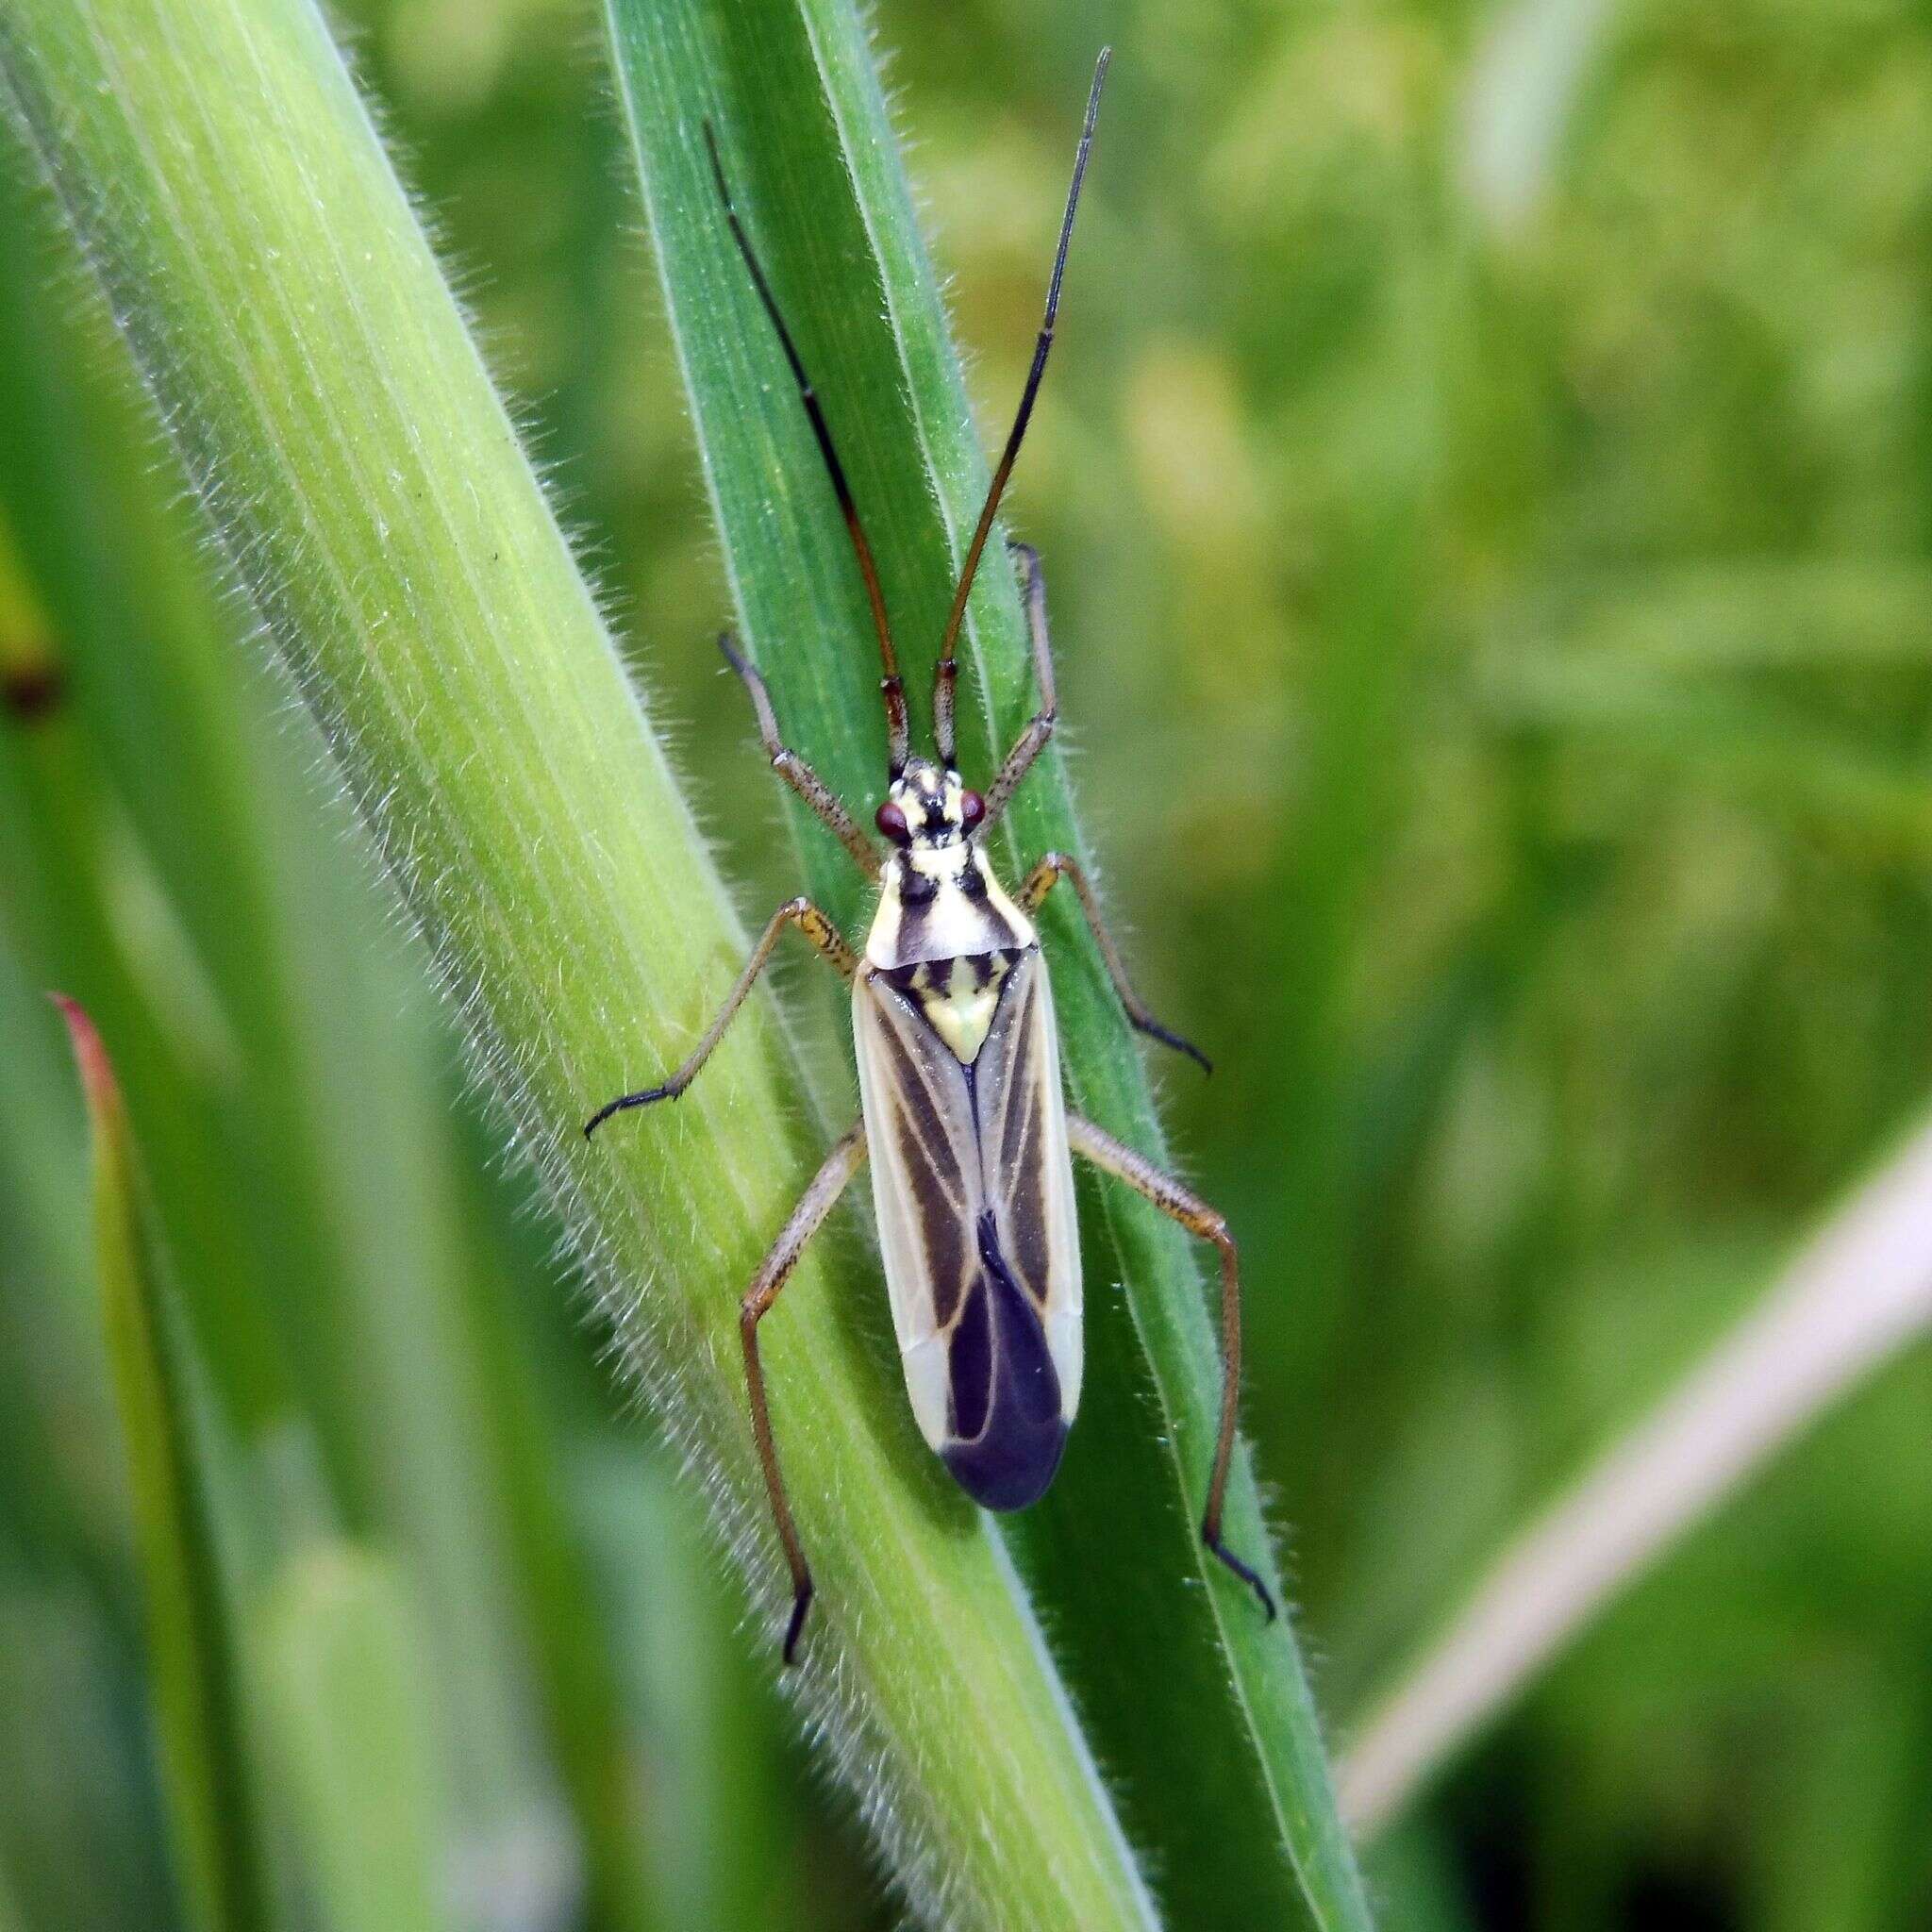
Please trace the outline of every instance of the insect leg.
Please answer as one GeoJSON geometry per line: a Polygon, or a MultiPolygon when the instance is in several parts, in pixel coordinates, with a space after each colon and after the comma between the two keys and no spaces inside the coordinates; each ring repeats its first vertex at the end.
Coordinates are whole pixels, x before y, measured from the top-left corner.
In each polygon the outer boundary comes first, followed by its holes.
{"type": "Polygon", "coordinates": [[[843,977],[849,980],[857,968],[857,958],[829,918],[808,899],[801,896],[783,905],[772,917],[722,1008],[685,1062],[662,1083],[648,1090],[624,1094],[601,1107],[582,1129],[587,1139],[612,1114],[664,1099],[675,1099],[688,1088],[742,1005],[788,924],[796,925],[843,977]]]}
{"type": "Polygon", "coordinates": [[[804,760],[783,743],[763,676],[740,651],[730,630],[720,633],[719,648],[750,693],[762,743],[775,772],[788,783],[839,839],[870,879],[877,877],[881,865],[876,850],[841,801],[804,760]]]}
{"type": "Polygon", "coordinates": [[[740,1324],[755,1439],[775,1524],[786,1555],[793,1585],[793,1604],[783,1644],[783,1662],[791,1663],[815,1587],[788,1503],[771,1424],[758,1341],[758,1324],[778,1296],[807,1242],[815,1233],[867,1155],[866,1137],[862,1121],[837,1143],[794,1208],[741,1301],[740,1324]]]}
{"type": "Polygon", "coordinates": [[[1070,1114],[1067,1121],[1070,1146],[1095,1166],[1125,1182],[1189,1232],[1216,1245],[1221,1261],[1223,1385],[1219,1435],[1201,1530],[1204,1544],[1257,1594],[1270,1622],[1276,1616],[1274,1601],[1257,1573],[1224,1545],[1221,1533],[1223,1507],[1235,1438],[1241,1357],[1241,1327],[1236,1243],[1222,1215],[1147,1160],[1080,1116],[1070,1114]]]}
{"type": "Polygon", "coordinates": [[[1040,708],[1007,755],[987,795],[984,826],[995,822],[1037,757],[1052,736],[1057,721],[1057,693],[1046,611],[1043,576],[1038,553],[1029,545],[1014,542],[1008,546],[1019,566],[1040,708]]]}
{"type": "Polygon", "coordinates": [[[1206,1072],[1211,1074],[1211,1061],[1187,1039],[1159,1023],[1132,990],[1118,949],[1106,924],[1090,881],[1076,860],[1058,852],[1050,852],[1038,861],[1021,886],[1016,901],[1027,914],[1034,913],[1061,876],[1072,882],[1100,949],[1111,981],[1131,1024],[1139,1030],[1193,1059],[1206,1072]]]}

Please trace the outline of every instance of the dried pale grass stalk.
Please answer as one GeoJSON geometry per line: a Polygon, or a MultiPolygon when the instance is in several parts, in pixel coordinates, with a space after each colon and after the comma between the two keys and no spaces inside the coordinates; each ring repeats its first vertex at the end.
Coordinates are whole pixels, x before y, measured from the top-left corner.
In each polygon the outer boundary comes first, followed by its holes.
{"type": "Polygon", "coordinates": [[[1513,1699],[1537,1671],[1608,1602],[1840,1396],[1932,1324],[1932,1129],[1924,1130],[1825,1224],[1762,1302],[1643,1420],[1503,1553],[1436,1645],[1369,1719],[1339,1769],[1343,1813],[1360,1834],[1373,1834],[1397,1813],[1433,1771],[1513,1699]]]}

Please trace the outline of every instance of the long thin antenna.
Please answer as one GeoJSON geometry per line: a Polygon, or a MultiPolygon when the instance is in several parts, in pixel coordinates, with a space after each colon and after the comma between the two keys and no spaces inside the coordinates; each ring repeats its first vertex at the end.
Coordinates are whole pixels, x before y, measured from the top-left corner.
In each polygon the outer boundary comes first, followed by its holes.
{"type": "Polygon", "coordinates": [[[982,553],[1026,429],[1053,341],[1061,286],[1076,210],[1095,127],[1102,89],[1110,58],[1110,48],[1103,47],[1096,61],[1052,272],[1043,320],[1022,397],[970,545],[942,637],[933,692],[935,742],[941,763],[950,769],[957,761],[954,702],[958,673],[956,643],[982,553]]]}
{"type": "Polygon", "coordinates": [[[862,528],[851,489],[816,393],[757,255],[741,222],[732,198],[712,125],[708,120],[703,126],[717,190],[732,234],[786,358],[827,471],[854,548],[871,608],[882,661],[881,693],[888,725],[890,775],[896,779],[907,763],[909,741],[908,714],[903,683],[874,555],[862,528]]]}

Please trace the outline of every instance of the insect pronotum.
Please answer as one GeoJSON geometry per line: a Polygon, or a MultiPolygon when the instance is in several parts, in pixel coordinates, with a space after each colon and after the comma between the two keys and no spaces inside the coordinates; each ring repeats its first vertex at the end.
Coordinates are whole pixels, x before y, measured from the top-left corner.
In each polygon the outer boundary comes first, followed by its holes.
{"type": "Polygon", "coordinates": [[[1241,1337],[1236,1245],[1221,1214],[1063,1104],[1053,1000],[1032,914],[1062,877],[1074,888],[1128,1020],[1142,1032],[1208,1066],[1196,1047],[1158,1022],[1133,992],[1089,882],[1073,858],[1048,852],[1009,896],[989,866],[984,841],[1055,729],[1056,693],[1039,558],[1015,544],[1040,704],[984,794],[965,787],[956,765],[956,643],[976,570],[1027,425],[1052,343],[1060,289],[1109,54],[1096,63],[1030,373],[964,560],[941,639],[933,689],[934,758],[912,755],[903,682],[875,563],[824,416],[733,200],[709,125],[705,132],[723,213],[788,362],[848,531],[876,631],[888,745],[888,790],[874,821],[891,848],[884,858],[840,800],[782,740],[762,677],[724,633],[720,648],[748,690],[771,763],[838,838],[880,892],[861,954],[807,897],[774,912],[722,1008],[683,1064],[658,1085],[608,1101],[584,1126],[587,1138],[614,1114],[681,1095],[712,1052],[790,925],[797,927],[850,984],[862,1113],[805,1191],[741,1302],[741,1329],[755,1440],[795,1591],[782,1654],[791,1662],[813,1592],[812,1576],[788,1500],[770,1420],[757,1335],[797,1259],[869,1153],[888,1290],[911,1406],[923,1434],[970,1496],[992,1510],[1017,1510],[1040,1498],[1055,1475],[1080,1395],[1082,1292],[1071,1158],[1075,1153],[1124,1181],[1220,1253],[1223,1366],[1222,1414],[1200,1533],[1207,1547],[1253,1590],[1272,1621],[1275,1606],[1258,1574],[1223,1543],[1222,1513],[1235,1432],[1241,1337]]]}

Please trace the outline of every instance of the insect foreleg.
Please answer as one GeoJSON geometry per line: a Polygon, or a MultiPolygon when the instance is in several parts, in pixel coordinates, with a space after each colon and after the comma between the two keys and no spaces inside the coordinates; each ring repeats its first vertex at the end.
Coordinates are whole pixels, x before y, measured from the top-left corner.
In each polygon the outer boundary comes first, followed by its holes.
{"type": "Polygon", "coordinates": [[[773,916],[719,1013],[684,1063],[664,1082],[648,1090],[624,1094],[601,1107],[586,1124],[583,1131],[587,1140],[612,1114],[664,1099],[675,1099],[688,1088],[742,1005],[788,924],[796,925],[845,979],[850,980],[857,968],[857,958],[827,915],[808,898],[798,897],[782,906],[773,916]]]}
{"type": "Polygon", "coordinates": [[[815,1233],[867,1155],[866,1135],[861,1122],[838,1142],[797,1204],[741,1301],[740,1324],[755,1439],[775,1524],[788,1560],[793,1586],[793,1604],[783,1645],[783,1660],[791,1665],[813,1592],[813,1580],[788,1503],[772,1431],[758,1341],[758,1324],[778,1296],[807,1242],[815,1233]]]}
{"type": "Polygon", "coordinates": [[[1057,692],[1046,612],[1043,577],[1038,553],[1031,546],[1016,542],[1008,545],[1019,567],[1040,707],[1007,755],[986,797],[985,825],[991,825],[997,818],[1053,734],[1057,720],[1057,692]]]}
{"type": "Polygon", "coordinates": [[[1220,1254],[1223,1374],[1222,1407],[1216,1451],[1201,1529],[1204,1544],[1257,1594],[1270,1621],[1276,1616],[1275,1603],[1257,1571],[1226,1548],[1221,1535],[1223,1508],[1236,1430],[1241,1356],[1241,1331],[1237,1246],[1223,1216],[1150,1162],[1083,1118],[1070,1113],[1066,1124],[1071,1148],[1094,1165],[1126,1183],[1191,1233],[1214,1243],[1220,1254]]]}
{"type": "Polygon", "coordinates": [[[783,743],[762,675],[741,653],[730,630],[720,633],[719,645],[724,657],[746,686],[751,695],[761,741],[774,771],[788,783],[838,838],[870,879],[877,876],[881,866],[876,849],[852,818],[844,805],[803,759],[783,743]]]}
{"type": "Polygon", "coordinates": [[[1120,953],[1106,924],[1091,884],[1077,861],[1065,855],[1052,851],[1037,862],[1021,886],[1016,901],[1028,915],[1034,913],[1061,876],[1072,882],[1099,947],[1112,984],[1131,1024],[1139,1030],[1193,1059],[1206,1072],[1211,1074],[1211,1061],[1188,1040],[1160,1023],[1138,997],[1129,983],[1120,953]]]}

